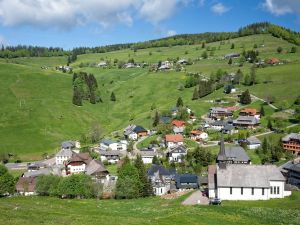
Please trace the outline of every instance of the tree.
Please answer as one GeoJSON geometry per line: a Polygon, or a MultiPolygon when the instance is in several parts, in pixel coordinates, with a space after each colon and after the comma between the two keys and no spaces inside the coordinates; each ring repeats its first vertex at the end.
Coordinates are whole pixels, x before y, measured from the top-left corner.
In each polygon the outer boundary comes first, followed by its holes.
{"type": "Polygon", "coordinates": [[[234,49],[235,47],[234,43],[231,44],[231,49],[234,49]]]}
{"type": "Polygon", "coordinates": [[[263,154],[267,154],[268,152],[269,146],[269,142],[267,138],[266,137],[263,139],[262,146],[262,150],[263,154]]]}
{"type": "Polygon", "coordinates": [[[273,129],[273,127],[271,119],[268,119],[267,128],[271,130],[273,129]]]}
{"type": "Polygon", "coordinates": [[[0,164],[0,196],[7,195],[5,194],[10,194],[14,193],[15,187],[15,182],[14,177],[10,174],[5,166],[0,164]]]}
{"type": "Polygon", "coordinates": [[[202,48],[205,48],[205,42],[202,42],[202,48]]]}
{"type": "Polygon", "coordinates": [[[128,160],[124,160],[124,162],[122,166],[118,171],[118,178],[116,186],[116,197],[120,199],[129,199],[136,198],[141,196],[140,190],[141,186],[139,179],[139,174],[137,168],[130,163],[129,158],[128,160]]]}
{"type": "Polygon", "coordinates": [[[203,59],[207,59],[208,57],[207,51],[204,51],[201,55],[201,56],[203,59]]]}
{"type": "Polygon", "coordinates": [[[116,101],[116,97],[113,91],[111,94],[110,100],[112,101],[116,101]]]}
{"type": "Polygon", "coordinates": [[[277,52],[280,54],[282,51],[283,50],[281,46],[280,45],[277,49],[277,52]]]}
{"type": "Polygon", "coordinates": [[[249,85],[254,85],[256,82],[256,71],[255,67],[252,66],[250,70],[250,81],[249,85]]]}
{"type": "Polygon", "coordinates": [[[155,127],[159,124],[159,120],[160,120],[158,111],[156,111],[153,119],[153,125],[152,123],[153,127],[155,127]]]}
{"type": "Polygon", "coordinates": [[[140,155],[139,154],[134,162],[134,165],[136,168],[138,172],[138,177],[140,185],[140,191],[139,189],[140,195],[140,196],[145,197],[147,197],[153,195],[153,190],[150,182],[148,178],[146,169],[144,164],[140,155]]]}
{"type": "Polygon", "coordinates": [[[199,93],[197,89],[198,88],[195,88],[193,93],[192,100],[197,100],[199,97],[199,93]]]}
{"type": "Polygon", "coordinates": [[[298,96],[294,102],[295,105],[300,105],[300,95],[298,95],[298,96]]]}
{"type": "Polygon", "coordinates": [[[293,47],[292,47],[290,52],[292,53],[296,53],[297,49],[294,45],[293,47]]]}
{"type": "Polygon", "coordinates": [[[232,65],[233,61],[232,63],[232,58],[230,58],[228,62],[229,65],[232,65]]]}
{"type": "Polygon", "coordinates": [[[177,100],[176,106],[179,107],[183,107],[184,103],[183,105],[183,101],[181,97],[180,96],[177,100]]]}
{"type": "Polygon", "coordinates": [[[261,117],[265,116],[265,111],[263,105],[261,105],[260,111],[260,115],[261,117]]]}
{"type": "Polygon", "coordinates": [[[243,92],[240,98],[240,103],[242,104],[246,104],[244,105],[249,104],[251,103],[251,97],[248,89],[244,92],[243,92]]]}
{"type": "Polygon", "coordinates": [[[81,106],[82,106],[82,96],[81,92],[79,88],[74,88],[73,95],[73,101],[72,101],[74,105],[81,106]]]}
{"type": "Polygon", "coordinates": [[[248,85],[246,86],[250,85],[251,81],[251,79],[249,75],[250,74],[247,74],[244,79],[244,85],[248,85]]]}
{"type": "Polygon", "coordinates": [[[58,176],[50,175],[42,175],[37,178],[36,188],[36,192],[40,195],[47,195],[54,196],[58,195],[58,186],[61,181],[62,178],[58,176]]]}
{"type": "Polygon", "coordinates": [[[152,164],[158,165],[162,164],[161,163],[157,156],[155,155],[152,160],[152,164]]]}

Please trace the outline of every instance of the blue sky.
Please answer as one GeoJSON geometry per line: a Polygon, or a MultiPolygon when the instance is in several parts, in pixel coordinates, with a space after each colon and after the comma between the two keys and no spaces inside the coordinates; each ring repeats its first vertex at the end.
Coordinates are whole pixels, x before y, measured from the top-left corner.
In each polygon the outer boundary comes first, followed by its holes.
{"type": "Polygon", "coordinates": [[[255,22],[268,21],[300,32],[300,0],[189,0],[0,0],[0,43],[7,45],[18,45],[16,44],[62,47],[66,49],[81,46],[97,46],[110,44],[142,41],[186,33],[200,33],[210,31],[235,31],[242,26],[255,22]]]}

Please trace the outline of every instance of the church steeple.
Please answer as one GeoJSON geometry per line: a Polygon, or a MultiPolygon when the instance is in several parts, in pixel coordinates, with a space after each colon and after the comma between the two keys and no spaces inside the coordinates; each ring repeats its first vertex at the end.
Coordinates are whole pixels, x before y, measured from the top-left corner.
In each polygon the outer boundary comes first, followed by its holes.
{"type": "Polygon", "coordinates": [[[225,149],[224,139],[223,134],[221,134],[220,145],[220,149],[217,159],[217,163],[218,163],[220,168],[226,168],[226,163],[227,159],[225,149]]]}

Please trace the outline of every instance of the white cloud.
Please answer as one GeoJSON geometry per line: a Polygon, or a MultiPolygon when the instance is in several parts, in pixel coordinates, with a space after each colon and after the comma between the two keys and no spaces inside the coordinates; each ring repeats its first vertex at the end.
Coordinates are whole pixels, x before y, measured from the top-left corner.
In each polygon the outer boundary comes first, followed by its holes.
{"type": "Polygon", "coordinates": [[[167,33],[166,33],[168,37],[176,35],[178,33],[174,30],[168,30],[167,33]]]}
{"type": "Polygon", "coordinates": [[[215,13],[219,15],[221,15],[229,11],[231,8],[230,8],[226,6],[221,3],[218,3],[214,4],[211,8],[211,10],[215,13]]]}
{"type": "Polygon", "coordinates": [[[28,25],[45,28],[52,27],[63,29],[70,29],[75,26],[82,25],[89,23],[99,23],[103,28],[116,24],[124,24],[130,26],[134,23],[135,14],[139,16],[152,24],[156,24],[173,16],[179,6],[186,6],[196,0],[0,0],[0,24],[7,26],[13,26],[28,25]]]}
{"type": "Polygon", "coordinates": [[[294,13],[299,15],[300,17],[300,1],[298,0],[265,0],[263,4],[263,7],[268,11],[273,14],[278,16],[287,14],[288,13],[294,13]]]}

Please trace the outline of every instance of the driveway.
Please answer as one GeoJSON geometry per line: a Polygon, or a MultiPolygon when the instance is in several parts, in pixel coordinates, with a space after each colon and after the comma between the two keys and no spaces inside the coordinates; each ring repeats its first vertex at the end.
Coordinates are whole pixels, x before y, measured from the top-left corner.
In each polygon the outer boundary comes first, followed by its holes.
{"type": "Polygon", "coordinates": [[[187,199],[182,202],[182,205],[208,205],[209,203],[209,201],[207,197],[203,196],[202,197],[202,192],[199,190],[196,191],[190,195],[187,199]]]}

